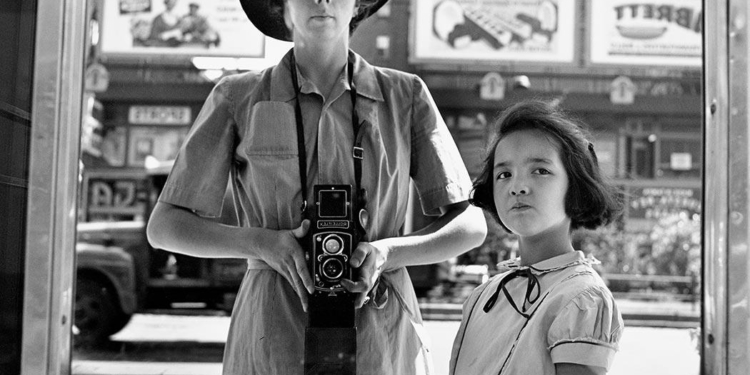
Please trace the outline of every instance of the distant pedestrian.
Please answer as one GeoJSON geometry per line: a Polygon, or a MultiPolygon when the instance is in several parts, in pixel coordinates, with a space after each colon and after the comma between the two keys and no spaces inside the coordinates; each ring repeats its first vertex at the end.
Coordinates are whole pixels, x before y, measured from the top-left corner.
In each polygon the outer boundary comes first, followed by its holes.
{"type": "Polygon", "coordinates": [[[192,1],[189,5],[189,13],[180,19],[180,29],[183,35],[182,37],[184,43],[190,43],[204,46],[205,47],[217,47],[220,43],[220,36],[216,30],[210,24],[207,17],[199,13],[200,4],[192,1]]]}
{"type": "Polygon", "coordinates": [[[518,237],[520,258],[498,264],[502,272],[477,288],[464,304],[462,321],[454,343],[450,364],[450,373],[456,375],[490,374],[605,374],[611,366],[623,329],[623,321],[610,291],[592,266],[597,261],[572,248],[571,231],[578,228],[593,229],[616,220],[622,208],[620,197],[601,175],[593,145],[589,142],[584,128],[553,106],[542,102],[533,101],[518,104],[508,109],[497,122],[494,137],[481,174],[475,182],[471,203],[488,211],[504,228],[518,237]]]}

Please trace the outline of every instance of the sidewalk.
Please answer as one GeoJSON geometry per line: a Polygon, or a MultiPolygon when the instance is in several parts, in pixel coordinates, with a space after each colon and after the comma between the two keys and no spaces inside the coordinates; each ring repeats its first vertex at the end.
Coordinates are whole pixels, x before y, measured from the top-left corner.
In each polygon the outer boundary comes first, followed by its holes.
{"type": "Polygon", "coordinates": [[[77,375],[215,375],[219,375],[222,371],[222,363],[201,363],[179,362],[132,362],[110,361],[74,361],[72,365],[72,374],[77,375]]]}
{"type": "MultiPolygon", "coordinates": [[[[122,349],[104,354],[75,353],[72,368],[72,375],[220,375],[222,369],[221,356],[229,326],[229,316],[192,316],[153,314],[136,314],[128,326],[112,338],[122,349]]],[[[652,374],[698,374],[699,358],[695,345],[692,329],[700,325],[700,304],[673,302],[649,302],[625,300],[617,300],[618,305],[626,322],[626,331],[617,362],[610,373],[616,375],[637,373],[652,374]],[[648,345],[659,345],[659,350],[648,345]],[[650,372],[660,367],[658,372],[650,372]]],[[[445,365],[442,360],[450,356],[450,349],[461,315],[461,304],[422,302],[420,306],[426,321],[425,326],[433,341],[433,359],[441,365],[445,365]]],[[[447,375],[447,369],[436,365],[436,375],[447,375]]]]}

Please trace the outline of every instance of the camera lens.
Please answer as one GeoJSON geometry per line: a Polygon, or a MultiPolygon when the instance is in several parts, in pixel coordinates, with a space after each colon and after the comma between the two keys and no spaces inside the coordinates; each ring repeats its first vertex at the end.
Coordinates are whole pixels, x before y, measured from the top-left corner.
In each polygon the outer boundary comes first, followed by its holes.
{"type": "Polygon", "coordinates": [[[334,258],[329,258],[324,261],[321,267],[323,276],[329,279],[338,279],[343,274],[344,266],[340,259],[334,258]]]}
{"type": "Polygon", "coordinates": [[[323,243],[323,247],[324,251],[330,254],[336,254],[340,252],[342,248],[343,244],[342,239],[338,236],[334,235],[330,235],[324,239],[323,243]]]}

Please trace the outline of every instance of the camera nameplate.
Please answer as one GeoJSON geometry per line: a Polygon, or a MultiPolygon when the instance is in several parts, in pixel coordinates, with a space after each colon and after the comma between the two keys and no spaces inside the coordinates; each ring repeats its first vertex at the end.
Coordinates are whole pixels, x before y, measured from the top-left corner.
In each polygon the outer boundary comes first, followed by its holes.
{"type": "Polygon", "coordinates": [[[349,229],[350,225],[348,220],[319,220],[317,223],[317,229],[349,229]]]}

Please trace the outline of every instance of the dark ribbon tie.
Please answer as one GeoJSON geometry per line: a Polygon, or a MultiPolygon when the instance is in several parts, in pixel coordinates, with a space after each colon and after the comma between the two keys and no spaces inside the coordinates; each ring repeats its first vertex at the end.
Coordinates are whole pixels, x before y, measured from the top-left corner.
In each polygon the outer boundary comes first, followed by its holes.
{"type": "Polygon", "coordinates": [[[485,313],[489,312],[495,304],[498,298],[501,289],[513,308],[521,315],[528,319],[530,318],[530,315],[526,313],[528,302],[529,307],[537,301],[540,295],[540,288],[538,278],[527,268],[522,269],[517,269],[511,272],[502,278],[495,292],[488,300],[483,309],[485,313]],[[506,288],[506,284],[517,277],[525,277],[528,281],[524,300],[519,310],[512,297],[506,288]],[[536,293],[532,299],[532,294],[536,293]]]}

